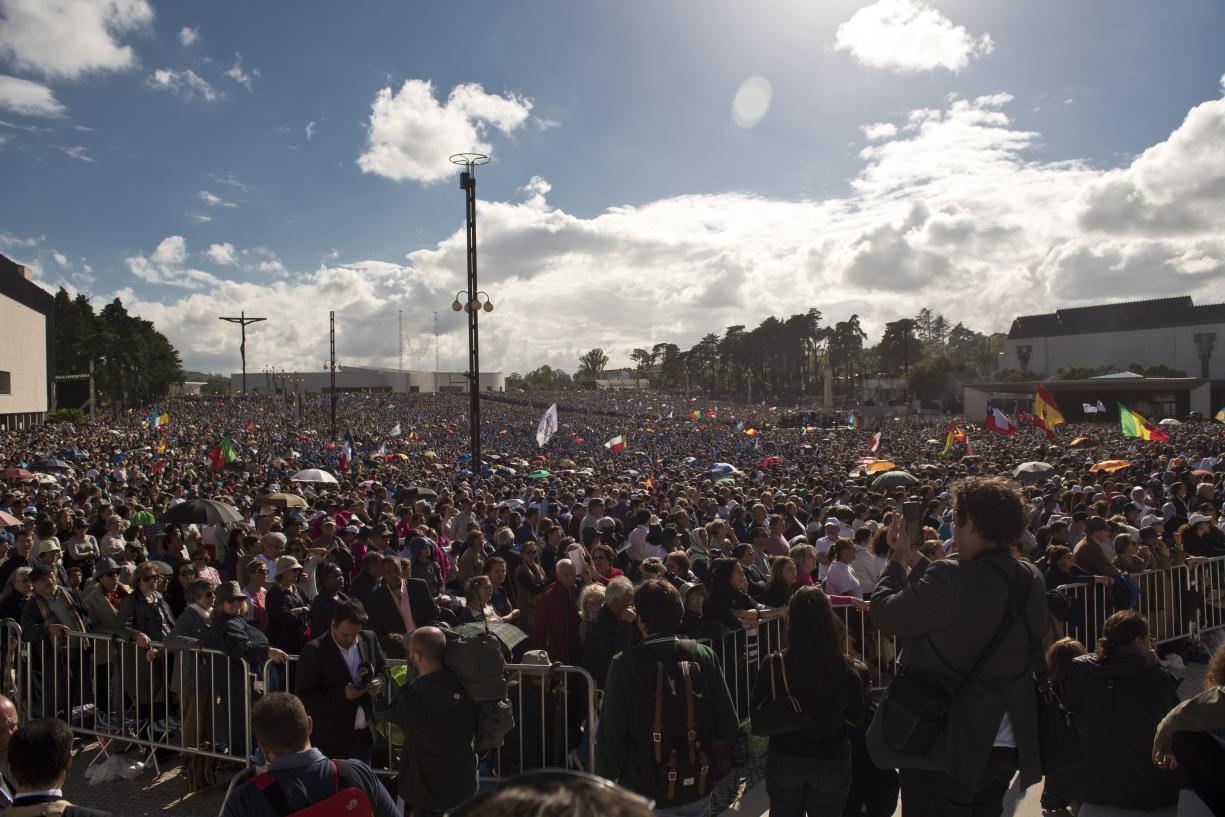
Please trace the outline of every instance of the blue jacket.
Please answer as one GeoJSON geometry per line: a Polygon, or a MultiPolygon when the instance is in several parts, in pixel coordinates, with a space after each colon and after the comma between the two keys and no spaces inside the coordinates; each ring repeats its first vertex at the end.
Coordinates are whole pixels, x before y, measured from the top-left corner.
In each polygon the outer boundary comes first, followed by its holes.
{"type": "MultiPolygon", "coordinates": [[[[288,803],[296,811],[322,801],[332,794],[335,786],[331,763],[319,750],[313,748],[305,751],[280,756],[273,760],[271,766],[272,775],[284,792],[288,803]]],[[[375,817],[399,817],[395,802],[372,770],[359,760],[346,760],[353,773],[353,784],[368,794],[375,817]]],[[[253,784],[249,782],[237,788],[226,802],[222,817],[278,817],[277,813],[263,793],[253,784]]]]}

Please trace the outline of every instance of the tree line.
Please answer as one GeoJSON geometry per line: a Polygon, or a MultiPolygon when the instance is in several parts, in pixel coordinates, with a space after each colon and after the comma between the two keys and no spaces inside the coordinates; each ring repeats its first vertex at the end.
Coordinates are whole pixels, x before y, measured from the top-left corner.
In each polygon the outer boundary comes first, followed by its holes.
{"type": "Polygon", "coordinates": [[[62,375],[89,373],[91,358],[94,363],[95,385],[100,402],[131,406],[150,402],[166,394],[171,384],[183,382],[183,372],[179,353],[162,333],[156,330],[152,322],[129,314],[120,299],[116,298],[96,313],[87,295],[78,294],[74,299],[64,288],[60,288],[54,298],[56,372],[62,375]]]}

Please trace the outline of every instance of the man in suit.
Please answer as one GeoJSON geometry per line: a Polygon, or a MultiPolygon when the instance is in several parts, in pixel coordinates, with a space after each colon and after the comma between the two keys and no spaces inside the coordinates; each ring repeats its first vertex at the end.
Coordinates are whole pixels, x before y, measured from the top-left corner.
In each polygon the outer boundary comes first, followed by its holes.
{"type": "Polygon", "coordinates": [[[383,577],[380,585],[370,596],[370,625],[377,635],[386,654],[395,658],[408,658],[407,639],[416,629],[435,623],[439,618],[438,608],[424,580],[409,577],[411,565],[408,560],[393,556],[385,556],[382,563],[383,577]]]}
{"type": "Polygon", "coordinates": [[[952,704],[943,733],[927,751],[907,751],[891,745],[886,737],[887,699],[868,732],[868,747],[878,767],[900,769],[903,809],[906,813],[950,815],[1000,814],[1005,793],[1019,767],[1022,788],[1041,779],[1036,700],[1031,668],[1031,645],[1042,636],[1046,624],[1047,604],[1043,577],[1032,564],[1012,558],[1009,551],[1026,527],[1025,505],[1016,483],[1001,477],[971,477],[954,484],[950,489],[953,505],[953,539],[958,558],[932,562],[913,549],[901,514],[897,514],[887,536],[893,556],[882,573],[871,600],[871,618],[883,635],[899,638],[898,664],[910,675],[952,693],[971,672],[1001,631],[1001,641],[971,684],[952,704]]]}
{"type": "Polygon", "coordinates": [[[296,692],[316,726],[313,735],[313,744],[329,758],[357,758],[367,763],[371,761],[375,737],[374,701],[378,699],[386,683],[387,663],[375,633],[364,629],[369,617],[361,601],[341,601],[335,608],[329,631],[307,643],[301,651],[298,662],[296,692]]]}
{"type": "Polygon", "coordinates": [[[64,799],[62,788],[72,761],[72,732],[64,722],[48,718],[28,721],[17,728],[10,738],[8,752],[9,764],[16,786],[16,792],[12,806],[3,813],[15,817],[31,817],[54,813],[69,817],[110,817],[108,812],[72,805],[64,799]]]}

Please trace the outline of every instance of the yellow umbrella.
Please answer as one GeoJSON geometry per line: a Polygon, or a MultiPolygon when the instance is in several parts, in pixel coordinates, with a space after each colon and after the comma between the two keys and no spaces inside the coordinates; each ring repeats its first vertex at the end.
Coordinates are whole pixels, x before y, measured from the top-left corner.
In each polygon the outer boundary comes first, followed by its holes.
{"type": "Polygon", "coordinates": [[[1071,440],[1068,446],[1073,448],[1080,447],[1093,447],[1097,444],[1091,437],[1085,436],[1080,436],[1071,440]]]}
{"type": "Polygon", "coordinates": [[[429,459],[433,459],[437,457],[436,453],[432,451],[424,451],[424,456],[429,459]]]}
{"type": "Polygon", "coordinates": [[[1106,460],[1097,463],[1089,469],[1092,472],[1108,472],[1112,473],[1121,470],[1125,469],[1131,466],[1130,460],[1106,460]]]}
{"type": "Polygon", "coordinates": [[[866,471],[869,473],[883,473],[894,469],[898,467],[894,462],[884,460],[881,460],[871,463],[866,466],[866,471]]]}
{"type": "Polygon", "coordinates": [[[576,463],[571,459],[566,458],[559,461],[560,467],[565,468],[572,468],[576,467],[576,463]]]}

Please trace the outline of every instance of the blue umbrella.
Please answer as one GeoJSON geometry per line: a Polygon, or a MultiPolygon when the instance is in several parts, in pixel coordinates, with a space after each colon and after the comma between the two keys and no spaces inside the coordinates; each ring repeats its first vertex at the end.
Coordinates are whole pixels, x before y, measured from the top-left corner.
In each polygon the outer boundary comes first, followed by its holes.
{"type": "Polygon", "coordinates": [[[474,476],[474,473],[470,470],[466,469],[462,469],[458,471],[457,475],[461,477],[467,477],[469,478],[474,476]]]}
{"type": "Polygon", "coordinates": [[[78,448],[65,448],[59,450],[58,455],[64,458],[73,458],[71,459],[82,458],[88,456],[86,452],[78,448]]]}
{"type": "Polygon", "coordinates": [[[458,462],[468,462],[472,460],[472,456],[469,454],[462,454],[457,457],[458,462]]]}

